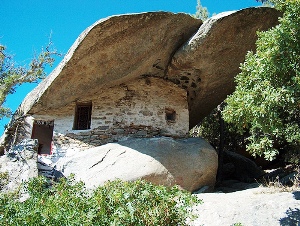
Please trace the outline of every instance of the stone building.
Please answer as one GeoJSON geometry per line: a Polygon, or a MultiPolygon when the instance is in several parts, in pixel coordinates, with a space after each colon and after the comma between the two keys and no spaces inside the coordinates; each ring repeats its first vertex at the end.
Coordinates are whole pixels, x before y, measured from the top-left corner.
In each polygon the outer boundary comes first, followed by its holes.
{"type": "Polygon", "coordinates": [[[38,139],[40,144],[40,154],[51,154],[57,143],[62,141],[62,136],[78,140],[91,145],[97,146],[111,142],[116,142],[127,137],[149,137],[162,136],[185,137],[189,130],[189,118],[186,91],[180,88],[173,83],[157,78],[141,78],[124,84],[100,90],[92,96],[86,96],[73,101],[64,107],[51,110],[42,114],[32,114],[30,117],[32,125],[32,138],[38,139]]]}
{"type": "Polygon", "coordinates": [[[278,12],[268,8],[252,8],[218,15],[203,23],[187,14],[178,14],[159,12],[114,16],[98,21],[87,29],[79,36],[57,68],[26,97],[15,114],[2,139],[1,152],[8,151],[11,146],[26,138],[39,139],[39,154],[50,155],[59,157],[65,155],[65,150],[76,150],[118,141],[131,137],[147,137],[166,136],[178,138],[186,137],[190,128],[194,126],[229,94],[234,90],[234,77],[237,73],[247,51],[255,48],[256,31],[266,29],[277,23],[278,12]]]}

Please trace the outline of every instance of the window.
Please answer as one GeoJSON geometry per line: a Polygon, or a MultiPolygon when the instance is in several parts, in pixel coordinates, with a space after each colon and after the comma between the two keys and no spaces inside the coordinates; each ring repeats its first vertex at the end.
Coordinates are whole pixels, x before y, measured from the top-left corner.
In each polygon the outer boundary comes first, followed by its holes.
{"type": "Polygon", "coordinates": [[[166,108],[165,111],[165,118],[167,122],[175,122],[176,120],[176,111],[170,108],[166,108]]]}
{"type": "Polygon", "coordinates": [[[76,105],[75,114],[73,130],[85,130],[90,129],[91,123],[91,117],[92,107],[92,103],[85,103],[83,104],[78,104],[76,105]]]}

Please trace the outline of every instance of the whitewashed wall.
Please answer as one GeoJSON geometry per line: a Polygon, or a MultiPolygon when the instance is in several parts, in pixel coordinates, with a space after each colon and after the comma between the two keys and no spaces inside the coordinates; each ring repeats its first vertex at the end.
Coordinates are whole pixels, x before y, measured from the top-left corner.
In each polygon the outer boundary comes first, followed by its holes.
{"type": "MultiPolygon", "coordinates": [[[[171,135],[183,136],[187,134],[189,129],[189,118],[186,91],[177,87],[175,84],[158,78],[143,78],[133,82],[104,90],[102,89],[92,97],[85,97],[77,101],[78,103],[92,101],[92,116],[91,129],[104,128],[112,128],[115,126],[120,127],[134,125],[140,125],[149,126],[162,129],[171,135]],[[176,118],[175,122],[171,123],[166,120],[165,111],[166,107],[176,110],[176,118]]],[[[54,129],[56,132],[64,134],[73,133],[79,133],[83,131],[72,130],[74,120],[75,106],[75,101],[64,109],[57,109],[48,115],[35,115],[34,117],[38,119],[53,119],[55,124],[54,129]]]]}

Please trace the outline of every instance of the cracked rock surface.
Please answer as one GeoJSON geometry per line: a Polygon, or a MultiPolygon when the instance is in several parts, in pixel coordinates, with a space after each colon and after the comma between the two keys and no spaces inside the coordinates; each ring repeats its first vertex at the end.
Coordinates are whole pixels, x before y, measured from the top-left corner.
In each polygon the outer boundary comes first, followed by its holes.
{"type": "Polygon", "coordinates": [[[217,156],[216,152],[207,142],[200,138],[176,139],[164,137],[147,139],[134,138],[116,143],[112,143],[93,148],[76,153],[73,156],[61,158],[56,164],[56,169],[59,170],[66,176],[74,173],[76,178],[85,182],[87,187],[91,188],[94,186],[98,186],[109,180],[120,179],[130,181],[140,179],[144,179],[156,184],[171,186],[177,184],[183,188],[190,191],[194,191],[204,186],[208,186],[211,190],[214,187],[217,168],[217,156]]]}

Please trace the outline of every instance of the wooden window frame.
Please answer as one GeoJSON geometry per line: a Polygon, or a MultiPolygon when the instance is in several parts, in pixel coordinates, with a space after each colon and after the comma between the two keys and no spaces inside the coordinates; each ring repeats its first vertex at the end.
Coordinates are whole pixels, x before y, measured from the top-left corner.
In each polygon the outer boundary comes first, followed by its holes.
{"type": "Polygon", "coordinates": [[[90,103],[76,103],[74,120],[73,129],[74,130],[87,130],[91,128],[91,124],[92,106],[92,102],[88,102],[90,103]]]}

